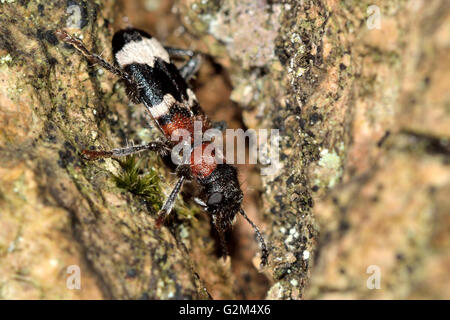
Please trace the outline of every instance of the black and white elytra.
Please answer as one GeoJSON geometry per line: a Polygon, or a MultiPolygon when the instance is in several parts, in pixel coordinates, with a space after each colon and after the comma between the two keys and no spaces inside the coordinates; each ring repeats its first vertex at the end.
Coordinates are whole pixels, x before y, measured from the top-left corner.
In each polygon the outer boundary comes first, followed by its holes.
{"type": "MultiPolygon", "coordinates": [[[[148,33],[140,30],[130,28],[121,30],[114,34],[112,43],[115,65],[111,65],[97,55],[90,53],[82,42],[61,30],[56,31],[56,35],[63,41],[72,45],[91,62],[99,65],[123,79],[126,83],[128,96],[136,103],[143,103],[165,138],[165,142],[152,142],[147,144],[104,151],[83,150],[83,155],[90,160],[108,157],[128,155],[146,150],[156,151],[162,154],[169,152],[173,146],[171,136],[176,130],[185,129],[194,137],[194,121],[202,121],[202,132],[211,128],[211,124],[202,110],[193,91],[188,87],[187,82],[198,70],[202,56],[192,51],[165,47],[148,33]],[[171,61],[171,56],[189,56],[189,61],[179,69],[171,61]]],[[[196,147],[203,151],[212,142],[204,142],[192,148],[190,163],[177,166],[178,181],[159,213],[156,222],[158,228],[163,223],[166,216],[171,212],[176,198],[185,180],[194,180],[200,189],[196,203],[200,205],[210,214],[213,224],[219,236],[222,252],[226,257],[228,253],[225,241],[225,233],[231,229],[233,221],[238,211],[250,223],[254,230],[262,250],[261,265],[267,264],[268,252],[264,240],[255,224],[250,220],[241,206],[243,196],[237,176],[237,168],[224,162],[218,164],[213,156],[214,161],[194,161],[193,157],[196,147]]]]}

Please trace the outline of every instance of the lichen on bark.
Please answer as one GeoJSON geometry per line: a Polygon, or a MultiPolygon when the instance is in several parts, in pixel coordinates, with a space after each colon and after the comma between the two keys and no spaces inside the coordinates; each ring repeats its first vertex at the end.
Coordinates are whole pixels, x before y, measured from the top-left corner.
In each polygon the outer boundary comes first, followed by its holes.
{"type": "Polygon", "coordinates": [[[206,2],[194,0],[180,0],[184,24],[208,44],[210,52],[220,57],[229,68],[233,86],[232,98],[244,108],[244,120],[249,128],[278,128],[282,135],[280,146],[281,169],[276,176],[262,178],[263,185],[261,189],[264,202],[264,233],[271,243],[271,259],[267,274],[274,282],[266,297],[279,299],[300,298],[394,298],[425,297],[426,289],[435,297],[449,297],[449,292],[441,286],[434,286],[422,270],[434,270],[447,284],[449,279],[442,273],[449,265],[445,250],[448,245],[448,236],[438,244],[431,240],[443,233],[430,229],[430,224],[449,224],[442,210],[449,207],[447,202],[436,199],[449,187],[448,148],[449,129],[448,94],[441,84],[450,82],[444,71],[448,65],[448,29],[449,5],[444,1],[434,1],[429,6],[421,1],[234,1],[206,2]],[[373,264],[383,270],[384,290],[369,290],[365,283],[369,275],[366,271],[373,264]],[[369,26],[371,15],[378,12],[381,23],[379,29],[369,26]],[[407,206],[406,198],[417,201],[416,205],[407,206]],[[422,286],[421,293],[415,291],[416,286],[422,286]],[[225,51],[232,61],[223,58],[225,51]]]}
{"type": "Polygon", "coordinates": [[[145,127],[146,120],[142,112],[131,113],[123,88],[114,77],[91,66],[71,48],[58,41],[53,31],[60,28],[67,28],[68,6],[79,6],[79,28],[68,28],[73,33],[82,37],[92,50],[110,56],[111,23],[114,18],[114,2],[76,1],[55,1],[49,2],[17,1],[0,5],[0,64],[1,152],[1,207],[2,225],[0,237],[1,259],[0,294],[1,298],[104,298],[199,299],[208,296],[192,268],[192,263],[185,253],[185,248],[167,228],[156,230],[154,222],[155,210],[140,199],[116,187],[110,173],[120,174],[120,166],[109,159],[99,163],[85,162],[80,155],[81,150],[92,146],[111,148],[126,145],[128,136],[137,139],[135,128],[145,127]],[[77,265],[81,268],[82,290],[68,290],[66,268],[71,265],[77,265]]]}

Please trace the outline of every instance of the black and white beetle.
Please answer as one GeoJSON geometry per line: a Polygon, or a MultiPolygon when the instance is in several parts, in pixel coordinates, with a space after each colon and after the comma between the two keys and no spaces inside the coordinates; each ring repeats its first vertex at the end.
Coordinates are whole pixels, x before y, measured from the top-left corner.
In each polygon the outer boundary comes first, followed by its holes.
{"type": "MultiPolygon", "coordinates": [[[[194,137],[194,121],[202,121],[204,130],[211,128],[211,124],[202,110],[193,91],[188,87],[187,82],[198,70],[201,59],[199,54],[189,50],[164,47],[154,38],[146,32],[137,29],[129,28],[114,33],[112,43],[115,65],[110,64],[97,55],[90,53],[81,40],[74,38],[65,31],[59,30],[55,32],[59,39],[72,45],[88,59],[91,63],[99,65],[123,79],[127,86],[127,94],[134,103],[143,103],[149,112],[152,118],[165,137],[165,142],[153,142],[146,144],[105,151],[84,150],[83,154],[87,159],[94,160],[100,158],[129,155],[146,150],[155,151],[165,155],[174,147],[170,137],[177,129],[185,129],[194,137]],[[191,58],[179,69],[170,61],[170,56],[186,56],[191,58]]],[[[225,233],[231,228],[237,212],[241,213],[253,228],[262,249],[261,265],[267,264],[268,252],[264,240],[257,227],[249,218],[241,206],[243,196],[237,176],[237,169],[231,165],[214,161],[194,161],[193,154],[197,147],[202,151],[212,142],[203,142],[191,149],[191,156],[190,163],[179,165],[176,171],[179,178],[174,188],[160,211],[156,222],[158,227],[162,224],[166,216],[171,212],[176,198],[185,180],[194,180],[200,188],[199,196],[195,201],[209,213],[219,236],[223,255],[228,255],[225,240],[225,233]]]]}

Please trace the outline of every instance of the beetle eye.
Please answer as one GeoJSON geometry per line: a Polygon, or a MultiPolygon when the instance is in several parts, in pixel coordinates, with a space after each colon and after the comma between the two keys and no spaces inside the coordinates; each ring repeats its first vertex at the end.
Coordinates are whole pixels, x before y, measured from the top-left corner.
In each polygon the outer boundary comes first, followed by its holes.
{"type": "Polygon", "coordinates": [[[207,201],[208,205],[212,205],[217,204],[221,202],[223,197],[221,193],[213,193],[208,199],[207,201]]]}

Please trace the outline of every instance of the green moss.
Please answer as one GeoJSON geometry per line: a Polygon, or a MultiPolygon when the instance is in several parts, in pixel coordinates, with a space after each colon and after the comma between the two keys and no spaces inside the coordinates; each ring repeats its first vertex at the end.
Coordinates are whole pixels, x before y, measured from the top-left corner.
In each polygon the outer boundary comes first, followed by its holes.
{"type": "Polygon", "coordinates": [[[184,219],[190,220],[194,218],[197,214],[200,214],[201,210],[196,206],[191,206],[189,205],[185,202],[179,199],[177,200],[178,204],[175,204],[175,209],[179,217],[186,218],[184,219]]]}
{"type": "Polygon", "coordinates": [[[123,171],[117,175],[113,175],[113,179],[115,182],[117,187],[124,189],[138,196],[143,197],[157,212],[162,206],[162,201],[161,189],[159,184],[160,180],[156,172],[153,168],[145,168],[145,174],[142,165],[142,160],[138,160],[135,156],[125,157],[125,160],[117,160],[123,171]]]}

